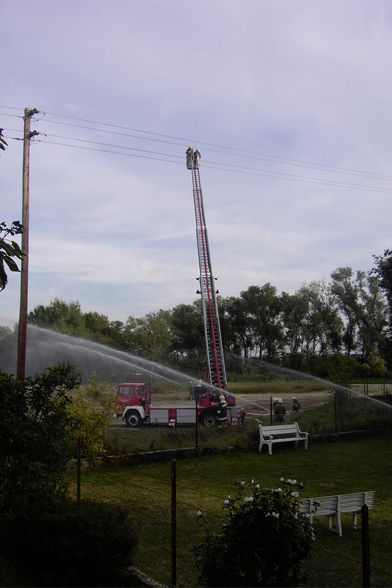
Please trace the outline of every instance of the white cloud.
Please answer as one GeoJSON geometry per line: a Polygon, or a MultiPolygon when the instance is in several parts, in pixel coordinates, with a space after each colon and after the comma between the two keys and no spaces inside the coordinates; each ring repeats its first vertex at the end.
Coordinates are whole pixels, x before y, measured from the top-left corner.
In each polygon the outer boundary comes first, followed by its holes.
{"type": "MultiPolygon", "coordinates": [[[[189,5],[178,0],[110,3],[99,0],[61,4],[45,0],[36,0],[32,13],[23,17],[20,0],[4,0],[2,38],[4,61],[3,105],[37,107],[47,113],[32,125],[41,132],[42,143],[31,145],[31,247],[30,306],[48,302],[56,296],[79,300],[85,309],[97,310],[117,319],[194,300],[198,267],[194,225],[191,178],[184,161],[188,141],[201,140],[202,158],[201,173],[213,266],[222,296],[237,295],[251,284],[270,282],[278,288],[293,291],[310,280],[325,279],[339,265],[368,270],[372,257],[390,246],[391,194],[370,189],[375,186],[391,190],[391,58],[392,9],[388,1],[309,2],[302,0],[271,2],[220,0],[189,5]],[[116,145],[145,150],[116,156],[116,145]],[[353,169],[385,175],[371,178],[348,172],[353,169]],[[229,151],[206,143],[243,149],[242,157],[229,151]],[[332,182],[347,182],[370,190],[344,188],[332,182]],[[225,170],[214,161],[251,169],[225,170]],[[71,143],[97,151],[64,147],[52,143],[71,143]],[[64,114],[85,120],[55,117],[52,113],[64,114]],[[248,152],[265,154],[267,159],[257,159],[248,152]],[[98,125],[89,121],[112,123],[115,127],[98,125]],[[180,137],[165,144],[165,135],[180,137]],[[118,127],[146,130],[144,134],[118,127]],[[75,142],[75,137],[97,143],[75,142]],[[310,168],[309,160],[322,165],[310,168]]],[[[10,140],[9,150],[0,157],[2,212],[6,222],[20,217],[22,143],[10,140]]],[[[1,298],[9,316],[17,309],[18,289],[13,285],[1,298]]],[[[0,108],[0,126],[22,130],[22,119],[3,116],[20,112],[0,108]]]]}

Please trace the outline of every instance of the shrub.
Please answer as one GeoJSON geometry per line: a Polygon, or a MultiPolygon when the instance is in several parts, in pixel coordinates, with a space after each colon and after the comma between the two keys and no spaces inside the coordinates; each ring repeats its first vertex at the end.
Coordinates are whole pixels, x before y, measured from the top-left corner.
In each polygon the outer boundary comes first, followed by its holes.
{"type": "Polygon", "coordinates": [[[34,506],[39,509],[42,502],[46,504],[50,499],[63,494],[65,490],[65,466],[72,454],[72,422],[67,412],[69,402],[68,395],[79,383],[79,379],[70,365],[61,365],[50,369],[34,378],[27,378],[23,381],[16,380],[13,376],[0,371],[0,423],[0,511],[2,516],[7,516],[24,508],[31,510],[34,506]]]}
{"type": "MultiPolygon", "coordinates": [[[[281,480],[281,488],[273,489],[262,488],[252,480],[250,484],[240,483],[238,496],[233,499],[230,495],[224,502],[223,507],[228,515],[228,519],[222,526],[222,530],[218,533],[210,532],[207,528],[205,541],[196,548],[196,558],[200,580],[206,582],[207,586],[296,586],[299,580],[301,563],[309,553],[314,535],[308,518],[298,511],[298,492],[292,489],[298,483],[294,480],[281,480]]],[[[201,519],[203,513],[198,513],[201,519]]]]}
{"type": "Polygon", "coordinates": [[[1,585],[48,586],[120,586],[131,585],[127,570],[136,544],[128,511],[117,505],[108,504],[85,500],[79,503],[63,499],[40,512],[18,514],[9,519],[0,531],[0,539],[3,557],[3,577],[0,576],[1,585]]]}
{"type": "Polygon", "coordinates": [[[116,397],[111,386],[97,381],[96,374],[92,374],[91,378],[87,384],[78,388],[70,394],[71,402],[68,407],[68,412],[75,424],[75,443],[78,436],[81,438],[84,455],[92,459],[98,455],[103,455],[106,450],[106,444],[107,428],[116,410],[116,397]]]}

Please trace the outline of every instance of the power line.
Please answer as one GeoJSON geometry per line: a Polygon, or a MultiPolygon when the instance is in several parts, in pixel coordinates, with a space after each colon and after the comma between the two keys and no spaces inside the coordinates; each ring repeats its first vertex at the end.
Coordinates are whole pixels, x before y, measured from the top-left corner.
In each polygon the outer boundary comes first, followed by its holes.
{"type": "MultiPolygon", "coordinates": [[[[122,132],[58,121],[45,118],[38,119],[39,122],[63,125],[81,129],[112,134],[116,135],[169,144],[183,147],[184,142],[191,143],[191,142],[219,149],[218,153],[244,158],[264,161],[275,164],[279,163],[307,169],[315,169],[328,172],[365,177],[372,179],[376,178],[392,180],[392,176],[385,174],[342,167],[334,166],[327,164],[311,162],[298,159],[274,155],[259,154],[249,150],[235,148],[228,146],[200,141],[196,141],[192,139],[141,129],[78,117],[74,117],[70,115],[51,113],[46,113],[52,116],[65,118],[82,122],[86,122],[97,125],[139,133],[137,136],[128,132],[122,132]],[[222,150],[229,151],[229,153],[222,153],[222,150]],[[173,141],[182,141],[180,143],[173,141]]],[[[4,108],[11,108],[19,111],[16,107],[0,106],[4,108]]],[[[6,116],[12,116],[17,117],[17,115],[3,115],[6,116]]],[[[208,148],[209,152],[216,150],[208,148]]]]}
{"type": "Polygon", "coordinates": [[[86,146],[76,145],[45,140],[39,139],[34,142],[45,143],[55,145],[68,147],[73,148],[98,152],[108,153],[112,154],[138,158],[147,159],[166,162],[171,163],[175,163],[180,164],[180,162],[162,158],[136,154],[116,151],[104,149],[100,149],[86,146]]]}
{"type": "MultiPolygon", "coordinates": [[[[61,114],[47,112],[51,116],[65,118],[113,128],[145,134],[168,139],[172,139],[183,142],[204,145],[220,149],[228,150],[234,154],[240,153],[242,156],[272,161],[276,161],[292,165],[297,165],[319,169],[323,169],[340,173],[345,173],[392,179],[391,175],[374,172],[360,170],[326,164],[270,154],[265,154],[259,153],[249,150],[218,144],[167,134],[115,124],[61,114]]],[[[97,131],[103,129],[93,129],[97,131]]],[[[58,124],[68,124],[66,123],[57,123],[58,124]]],[[[49,120],[48,122],[56,123],[49,120]]]]}
{"type": "MultiPolygon", "coordinates": [[[[241,173],[247,175],[254,175],[279,180],[293,181],[340,188],[352,189],[371,192],[390,194],[392,190],[379,186],[368,186],[340,181],[289,174],[282,172],[273,172],[222,162],[205,160],[204,164],[207,168],[221,171],[241,173]]],[[[63,137],[64,139],[81,141],[104,146],[106,145],[117,149],[132,150],[143,154],[129,153],[112,149],[103,149],[43,139],[39,139],[34,142],[44,143],[73,148],[112,154],[172,163],[182,164],[183,158],[173,154],[150,151],[124,146],[109,144],[71,137],[63,137]]]]}
{"type": "Polygon", "coordinates": [[[122,149],[136,151],[149,154],[157,155],[168,156],[181,160],[182,163],[185,157],[177,155],[172,155],[167,153],[155,152],[150,150],[146,150],[133,147],[118,145],[90,140],[88,139],[81,139],[83,138],[65,136],[52,134],[48,134],[47,136],[57,138],[82,142],[86,143],[90,143],[94,145],[98,145],[116,148],[117,149],[122,149]]]}
{"type": "MultiPolygon", "coordinates": [[[[267,170],[219,161],[211,161],[205,158],[204,162],[208,168],[218,170],[255,175],[276,179],[309,183],[342,188],[346,188],[383,193],[391,193],[388,188],[381,186],[369,186],[325,178],[312,177],[287,173],[282,171],[267,170]]],[[[139,129],[67,115],[52,113],[47,113],[52,116],[64,118],[127,131],[138,132],[139,136],[132,133],[105,129],[41,118],[38,122],[57,124],[98,132],[168,144],[183,147],[183,142],[179,143],[167,140],[167,138],[189,142],[189,139],[147,130],[139,129]]],[[[263,156],[250,151],[199,141],[199,144],[209,145],[230,151],[230,154],[219,151],[220,155],[231,155],[235,157],[245,157],[249,159],[292,165],[329,172],[340,173],[374,179],[392,179],[392,176],[370,172],[365,172],[323,164],[319,164],[273,155],[263,156]]],[[[134,154],[135,157],[175,163],[171,159],[182,159],[182,157],[173,154],[156,152],[134,147],[117,145],[85,139],[78,137],[67,137],[60,135],[49,134],[48,136],[69,140],[111,147],[115,149],[130,150],[155,156],[151,157],[134,154]]],[[[122,152],[103,149],[95,149],[91,147],[83,147],[86,149],[120,155],[132,155],[122,152]]],[[[80,146],[44,140],[39,141],[68,147],[83,148],[80,146]]],[[[0,106],[7,109],[20,110],[16,107],[0,106]]],[[[3,116],[19,117],[17,115],[3,114],[3,116]]]]}

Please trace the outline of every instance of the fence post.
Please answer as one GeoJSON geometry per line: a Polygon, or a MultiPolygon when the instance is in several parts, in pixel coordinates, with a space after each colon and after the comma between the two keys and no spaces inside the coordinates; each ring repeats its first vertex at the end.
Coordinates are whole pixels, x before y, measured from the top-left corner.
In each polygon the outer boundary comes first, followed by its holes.
{"type": "Polygon", "coordinates": [[[177,585],[176,570],[176,459],[173,458],[171,468],[171,585],[173,588],[177,585]]]}
{"type": "Polygon", "coordinates": [[[77,452],[77,502],[80,502],[81,496],[81,437],[82,436],[78,435],[77,440],[77,448],[76,446],[77,452]]]}
{"type": "Polygon", "coordinates": [[[335,388],[334,393],[334,419],[335,433],[339,432],[338,431],[337,420],[337,403],[336,396],[337,392],[335,388]]]}
{"type": "Polygon", "coordinates": [[[198,394],[196,390],[195,393],[195,449],[198,450],[198,394]]]}
{"type": "Polygon", "coordinates": [[[273,411],[272,396],[270,398],[270,425],[274,424],[273,423],[273,411]]]}
{"type": "Polygon", "coordinates": [[[369,536],[368,513],[368,508],[366,504],[364,504],[361,509],[361,519],[362,541],[362,584],[363,588],[370,588],[370,570],[369,547],[369,536]]]}

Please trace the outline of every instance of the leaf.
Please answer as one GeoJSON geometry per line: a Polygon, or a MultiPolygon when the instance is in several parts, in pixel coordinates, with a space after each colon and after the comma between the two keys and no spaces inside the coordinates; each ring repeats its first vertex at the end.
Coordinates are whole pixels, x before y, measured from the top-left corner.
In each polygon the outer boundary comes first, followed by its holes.
{"type": "Polygon", "coordinates": [[[22,250],[21,251],[19,244],[13,241],[12,240],[12,244],[14,249],[14,255],[21,259],[23,255],[22,250]]]}
{"type": "Polygon", "coordinates": [[[1,241],[0,244],[0,249],[3,249],[6,253],[7,255],[12,256],[14,255],[14,251],[13,246],[5,241],[1,241]]]}
{"type": "Polygon", "coordinates": [[[10,270],[14,272],[18,272],[20,271],[16,263],[12,258],[8,256],[4,256],[3,260],[8,266],[10,270]]]}
{"type": "Polygon", "coordinates": [[[1,258],[0,261],[0,291],[4,290],[8,280],[7,279],[7,275],[4,268],[3,260],[1,258]]]}

